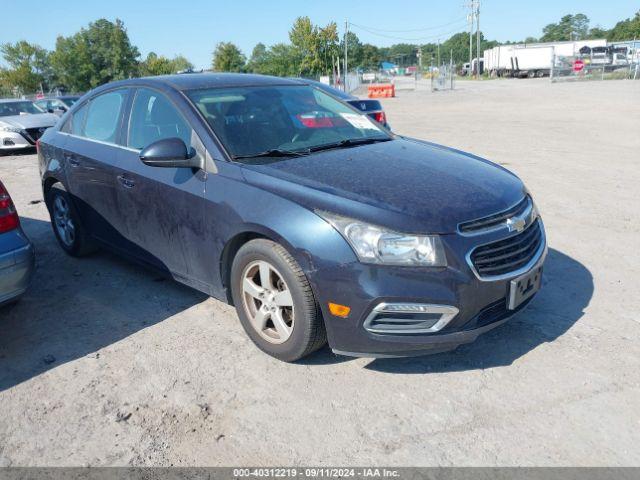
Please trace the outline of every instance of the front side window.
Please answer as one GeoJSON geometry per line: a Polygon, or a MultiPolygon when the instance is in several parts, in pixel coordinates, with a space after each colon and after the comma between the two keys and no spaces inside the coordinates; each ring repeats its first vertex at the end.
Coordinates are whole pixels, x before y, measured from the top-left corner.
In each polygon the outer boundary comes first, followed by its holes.
{"type": "Polygon", "coordinates": [[[243,159],[272,151],[303,152],[342,142],[369,140],[384,140],[392,138],[365,115],[359,113],[318,89],[308,86],[262,86],[256,87],[221,88],[187,91],[187,95],[202,114],[231,155],[237,159],[243,159]]]}
{"type": "Polygon", "coordinates": [[[170,138],[180,138],[187,146],[191,146],[192,129],[173,104],[163,95],[153,90],[142,88],[137,91],[132,107],[127,145],[132,148],[141,149],[159,140],[170,138]]]}
{"type": "Polygon", "coordinates": [[[85,122],[84,131],[84,136],[90,139],[111,143],[116,143],[120,122],[121,113],[124,106],[127,92],[123,90],[106,93],[92,99],[88,105],[87,117],[85,122]]]}

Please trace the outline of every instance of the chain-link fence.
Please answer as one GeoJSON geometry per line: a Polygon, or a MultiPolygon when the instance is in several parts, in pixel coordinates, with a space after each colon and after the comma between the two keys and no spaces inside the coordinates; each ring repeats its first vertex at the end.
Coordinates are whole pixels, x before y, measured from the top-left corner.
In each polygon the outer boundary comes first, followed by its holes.
{"type": "Polygon", "coordinates": [[[444,64],[439,67],[432,69],[431,75],[431,91],[449,90],[453,90],[455,86],[455,68],[453,64],[444,64]]]}
{"type": "Polygon", "coordinates": [[[550,76],[552,82],[567,81],[588,80],[627,79],[640,80],[640,61],[639,52],[630,53],[608,49],[602,52],[595,50],[570,56],[553,55],[550,76]]]}

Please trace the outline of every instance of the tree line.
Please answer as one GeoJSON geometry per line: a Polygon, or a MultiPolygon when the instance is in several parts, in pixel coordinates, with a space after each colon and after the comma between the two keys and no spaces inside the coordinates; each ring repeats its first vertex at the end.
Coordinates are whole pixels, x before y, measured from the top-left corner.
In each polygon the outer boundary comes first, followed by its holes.
{"type": "MultiPolygon", "coordinates": [[[[6,66],[0,66],[0,95],[4,96],[16,93],[29,93],[60,88],[66,91],[82,92],[111,81],[139,76],[168,74],[193,68],[193,64],[181,54],[171,59],[151,52],[143,60],[137,47],[132,44],[122,21],[99,19],[69,37],[58,36],[54,50],[50,51],[24,40],[0,45],[0,54],[6,66]]],[[[289,33],[289,42],[268,46],[259,42],[248,57],[232,42],[219,42],[213,51],[211,68],[216,71],[244,72],[283,76],[315,77],[330,74],[334,69],[336,59],[343,57],[345,39],[339,35],[336,23],[332,22],[325,26],[314,25],[307,16],[296,19],[289,33]]],[[[350,69],[377,70],[383,60],[404,66],[419,64],[418,52],[424,66],[451,61],[458,65],[469,60],[469,32],[458,32],[440,44],[434,43],[420,44],[398,43],[386,48],[361,42],[356,33],[349,31],[346,37],[350,69]]],[[[539,38],[529,37],[519,42],[504,42],[509,43],[560,41],[604,38],[613,41],[640,39],[640,11],[633,17],[619,22],[610,30],[590,26],[590,19],[585,14],[565,15],[557,22],[545,26],[539,38]]],[[[481,33],[481,51],[499,44],[494,40],[487,40],[481,33]]]]}

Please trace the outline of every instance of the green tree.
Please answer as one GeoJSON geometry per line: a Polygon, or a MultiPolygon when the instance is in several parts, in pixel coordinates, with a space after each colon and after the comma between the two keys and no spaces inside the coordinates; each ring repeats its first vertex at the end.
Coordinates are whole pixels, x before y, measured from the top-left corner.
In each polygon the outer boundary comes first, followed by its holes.
{"type": "Polygon", "coordinates": [[[262,43],[256,44],[248,61],[246,68],[248,72],[259,73],[263,73],[265,63],[267,60],[267,47],[262,43]]]}
{"type": "Polygon", "coordinates": [[[303,76],[313,76],[319,70],[320,64],[320,58],[318,50],[317,29],[312,23],[309,17],[298,17],[289,33],[289,37],[293,50],[293,59],[297,68],[298,75],[303,76]]]}
{"type": "Polygon", "coordinates": [[[215,71],[224,72],[241,72],[244,70],[246,59],[244,55],[236,45],[230,42],[219,42],[217,45],[213,54],[213,59],[212,66],[215,71]]]}
{"type": "Polygon", "coordinates": [[[331,73],[333,66],[333,58],[339,55],[339,47],[337,26],[335,22],[331,22],[323,28],[319,28],[317,34],[317,45],[319,60],[318,70],[316,73],[319,75],[325,75],[331,73]]]}
{"type": "Polygon", "coordinates": [[[381,57],[379,49],[375,46],[367,43],[368,44],[362,44],[361,49],[361,59],[359,65],[362,69],[367,70],[376,70],[380,68],[381,57]]]}
{"type": "Polygon", "coordinates": [[[70,37],[57,37],[56,48],[50,57],[51,64],[55,78],[58,84],[72,90],[79,91],[87,90],[111,81],[133,77],[138,73],[138,49],[130,43],[124,24],[118,19],[114,22],[104,19],[99,19],[70,37]]]}
{"type": "Polygon", "coordinates": [[[543,35],[540,39],[541,42],[578,40],[582,40],[589,37],[589,20],[586,15],[579,13],[574,15],[570,14],[563,16],[558,23],[549,24],[543,28],[543,35]]]}
{"type": "Polygon", "coordinates": [[[171,61],[173,65],[173,72],[175,73],[181,71],[188,70],[192,70],[195,68],[194,64],[190,61],[183,55],[176,55],[171,61]]]}
{"type": "Polygon", "coordinates": [[[140,63],[139,70],[141,75],[146,76],[151,76],[173,74],[183,70],[193,69],[193,64],[183,56],[179,55],[172,59],[170,59],[164,56],[159,56],[153,52],[150,52],[144,61],[140,63]]]}
{"type": "Polygon", "coordinates": [[[286,77],[293,76],[299,76],[298,66],[295,62],[297,58],[294,48],[290,45],[282,43],[279,43],[272,46],[268,49],[261,73],[269,75],[286,77]]]}
{"type": "Polygon", "coordinates": [[[23,41],[19,41],[15,43],[7,43],[0,45],[0,54],[8,67],[0,71],[0,75],[3,83],[6,89],[18,88],[25,93],[35,92],[41,88],[48,89],[50,85],[52,74],[49,64],[49,53],[40,46],[23,41]]]}
{"type": "Polygon", "coordinates": [[[617,41],[637,39],[640,38],[640,11],[638,11],[633,18],[629,18],[617,23],[608,33],[607,39],[610,41],[617,41]]]}
{"type": "Polygon", "coordinates": [[[404,67],[417,64],[417,46],[413,44],[400,43],[392,45],[389,49],[389,60],[397,64],[402,67],[404,67]]]}
{"type": "MultiPolygon", "coordinates": [[[[363,46],[356,33],[349,31],[346,37],[348,49],[348,61],[350,69],[353,68],[362,68],[363,58],[363,46]]],[[[344,54],[344,47],[345,39],[343,35],[338,50],[338,55],[343,56],[344,54]]]]}

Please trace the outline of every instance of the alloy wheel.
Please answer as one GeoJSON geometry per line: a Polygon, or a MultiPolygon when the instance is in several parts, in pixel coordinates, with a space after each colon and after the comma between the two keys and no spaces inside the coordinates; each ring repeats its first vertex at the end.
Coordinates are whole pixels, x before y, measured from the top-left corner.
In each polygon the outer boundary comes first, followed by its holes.
{"type": "Polygon", "coordinates": [[[54,213],[54,221],[56,230],[60,238],[64,245],[70,248],[73,246],[76,236],[76,230],[71,214],[69,205],[66,199],[63,196],[59,195],[55,198],[53,207],[54,213]]]}
{"type": "Polygon", "coordinates": [[[283,277],[273,265],[262,259],[249,263],[245,268],[242,275],[242,297],[245,311],[253,327],[260,336],[270,343],[277,344],[284,343],[290,337],[294,327],[294,311],[293,298],[290,290],[283,277]]]}

